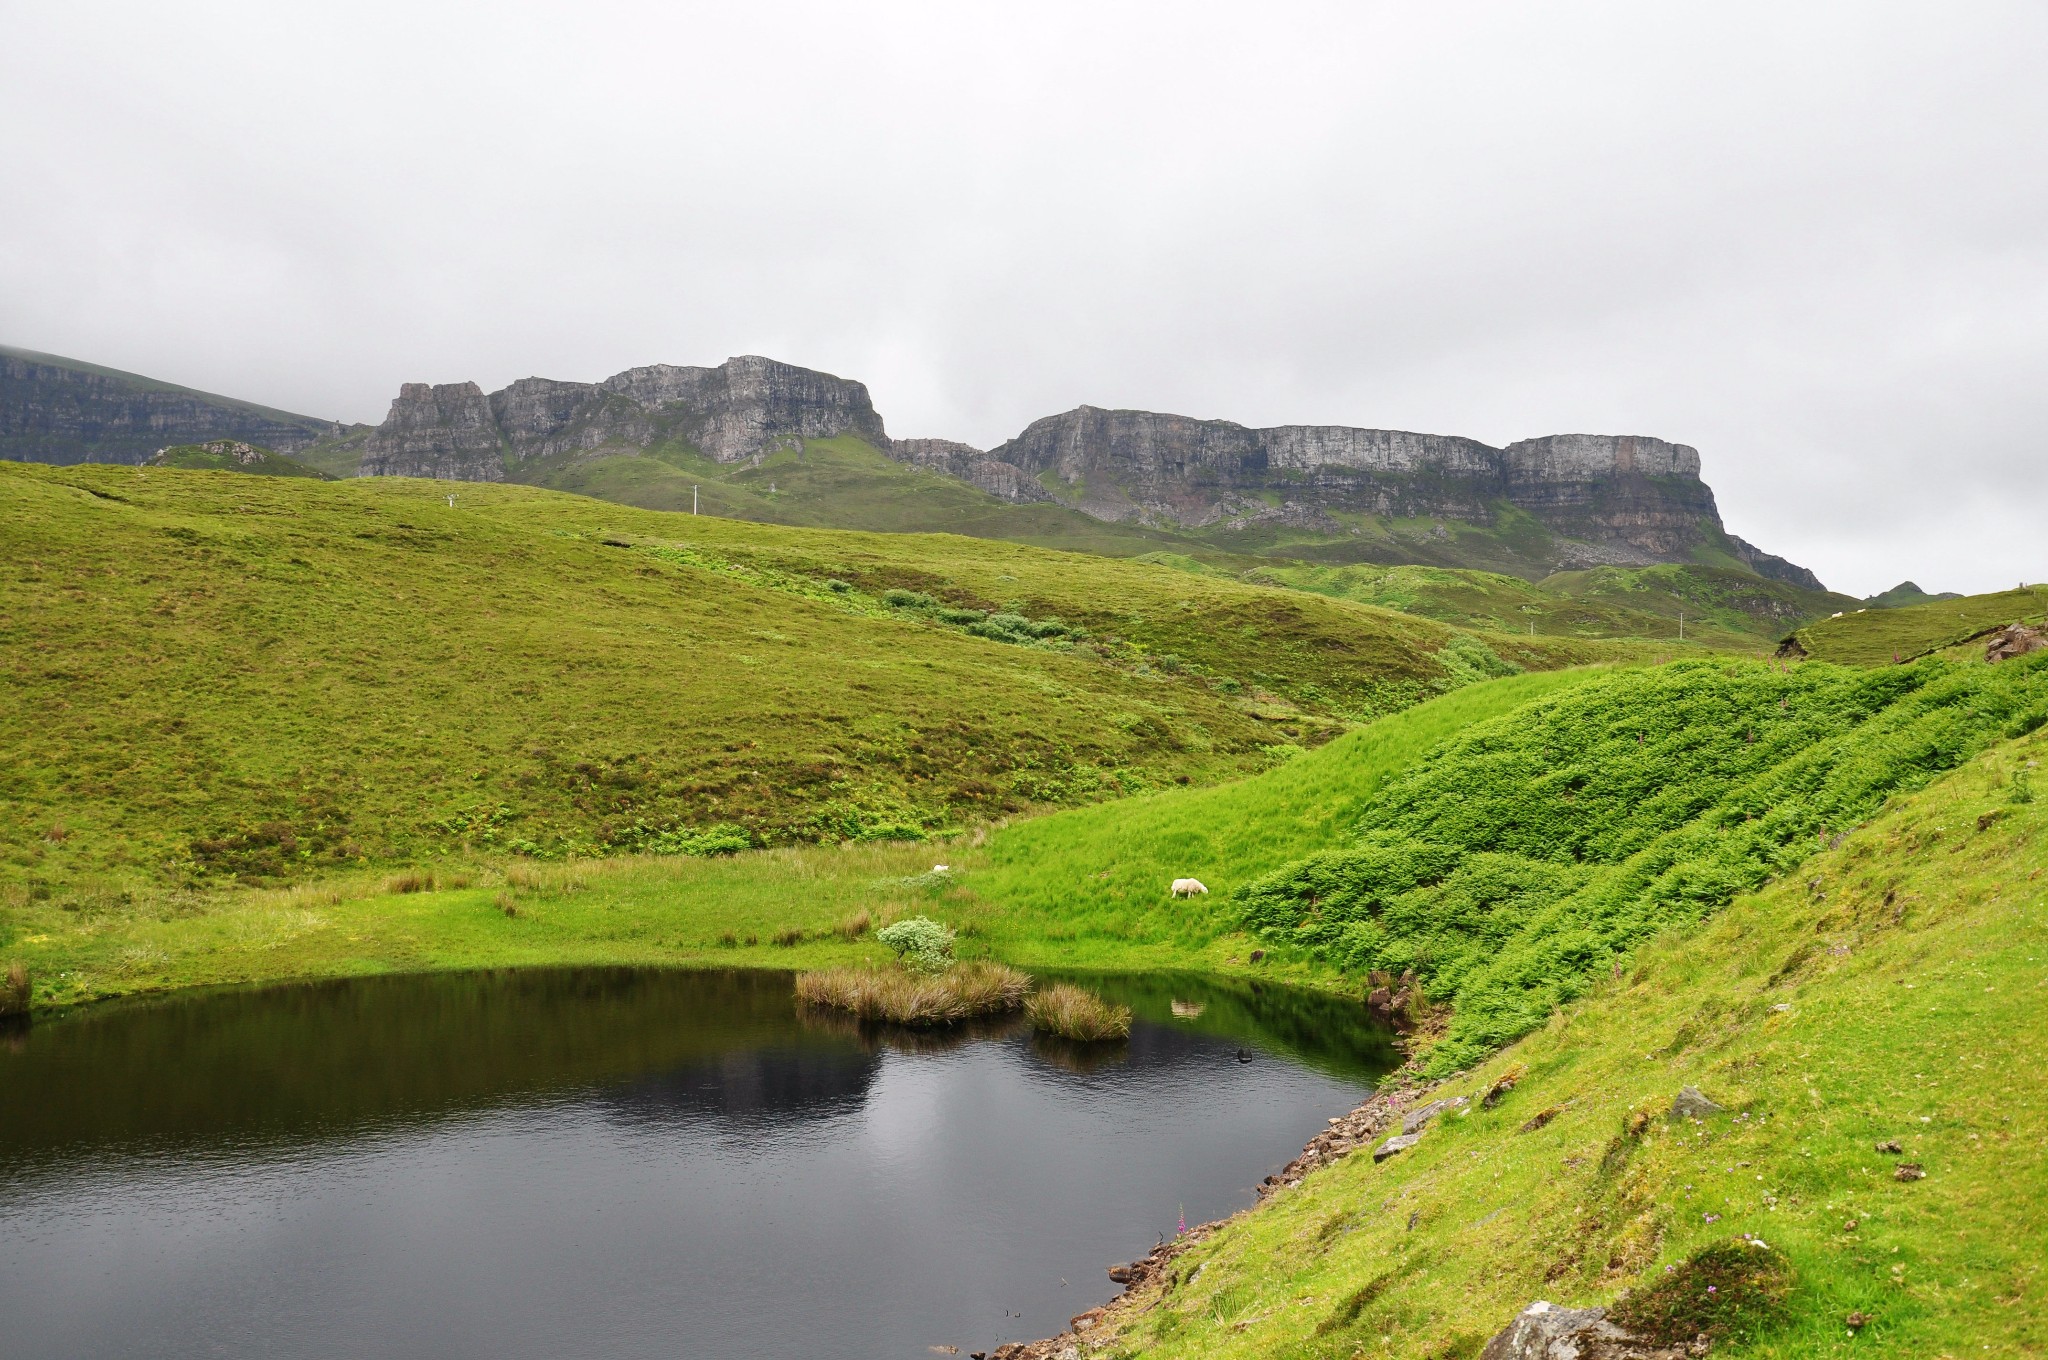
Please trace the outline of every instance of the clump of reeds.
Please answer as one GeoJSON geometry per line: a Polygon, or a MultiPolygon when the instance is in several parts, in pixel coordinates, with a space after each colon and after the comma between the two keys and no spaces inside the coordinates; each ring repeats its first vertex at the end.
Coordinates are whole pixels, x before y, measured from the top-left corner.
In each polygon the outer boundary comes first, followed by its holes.
{"type": "Polygon", "coordinates": [[[507,918],[516,918],[520,914],[516,898],[510,893],[502,892],[496,895],[495,904],[507,918]]]}
{"type": "Polygon", "coordinates": [[[806,937],[806,932],[800,927],[786,927],[777,931],[772,938],[775,945],[782,947],[792,947],[803,942],[806,937]]]}
{"type": "Polygon", "coordinates": [[[947,1025],[974,1017],[1013,1011],[1023,1003],[1032,982],[1028,975],[1007,966],[990,962],[970,962],[936,974],[921,974],[905,968],[862,969],[848,968],[801,973],[796,980],[796,993],[800,1003],[844,1010],[861,1019],[907,1025],[947,1025]]]}
{"type": "Polygon", "coordinates": [[[834,929],[846,941],[854,941],[867,932],[872,927],[872,917],[868,911],[863,910],[840,921],[834,929]]]}
{"type": "Polygon", "coordinates": [[[9,963],[5,973],[4,985],[0,985],[0,1017],[26,1016],[30,1010],[31,994],[31,980],[27,969],[19,960],[9,963]]]}
{"type": "Polygon", "coordinates": [[[1027,1017],[1035,1030],[1082,1042],[1128,1038],[1132,1021],[1131,1008],[1107,1002],[1083,988],[1059,982],[1032,994],[1025,1005],[1027,1017]]]}
{"type": "Polygon", "coordinates": [[[431,873],[420,871],[410,871],[390,877],[386,882],[385,891],[394,894],[410,894],[433,891],[436,885],[434,877],[431,873]]]}

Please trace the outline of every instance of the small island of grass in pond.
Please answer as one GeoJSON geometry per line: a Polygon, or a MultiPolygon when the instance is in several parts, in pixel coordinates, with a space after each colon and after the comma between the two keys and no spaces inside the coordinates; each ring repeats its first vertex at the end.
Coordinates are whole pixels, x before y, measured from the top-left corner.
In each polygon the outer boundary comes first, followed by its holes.
{"type": "Polygon", "coordinates": [[[1032,983],[1028,974],[992,961],[957,964],[940,973],[925,973],[906,967],[832,969],[802,973],[795,979],[798,1002],[848,1011],[860,1019],[907,1025],[947,1025],[973,1018],[1011,1012],[1021,1007],[1032,983]]]}
{"type": "Polygon", "coordinates": [[[1035,1030],[1082,1042],[1123,1039],[1129,1037],[1133,1016],[1129,1007],[1111,1003],[1084,989],[1070,984],[1061,983],[1051,985],[1032,994],[1025,1003],[1026,1014],[1035,1030]]]}

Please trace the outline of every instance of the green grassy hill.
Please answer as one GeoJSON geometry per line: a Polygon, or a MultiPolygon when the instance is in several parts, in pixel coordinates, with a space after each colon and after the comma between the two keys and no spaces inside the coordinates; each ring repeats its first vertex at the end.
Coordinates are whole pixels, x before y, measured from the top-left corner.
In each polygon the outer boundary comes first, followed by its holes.
{"type": "Polygon", "coordinates": [[[1784,636],[1787,627],[1857,605],[1850,597],[1811,591],[1729,568],[1679,565],[1558,572],[1536,582],[1494,572],[1421,566],[1325,566],[1292,564],[1258,566],[1246,578],[1391,608],[1462,627],[1557,636],[1683,640],[1708,648],[1755,650],[1784,636]]]}
{"type": "Polygon", "coordinates": [[[329,479],[327,474],[309,465],[266,448],[232,440],[216,440],[198,444],[175,445],[160,450],[148,459],[144,466],[176,469],[238,472],[259,475],[329,479]]]}
{"type": "Polygon", "coordinates": [[[1594,681],[1604,672],[1582,669],[1527,674],[1485,681],[1384,718],[1259,777],[1203,789],[1176,789],[1016,823],[992,834],[963,890],[984,915],[983,928],[1002,956],[1035,965],[1124,966],[1134,945],[1183,963],[1192,956],[1220,966],[1247,952],[1230,894],[1271,871],[1348,835],[1376,793],[1465,728],[1520,708],[1546,695],[1594,681]],[[1172,879],[1192,876],[1211,891],[1205,899],[1174,900],[1166,892],[1172,879]]]}
{"type": "Polygon", "coordinates": [[[1860,666],[1885,666],[1958,647],[1995,629],[2016,622],[2037,623],[2048,617],[2048,585],[2035,585],[2002,592],[1934,600],[1897,607],[1875,607],[1845,612],[1796,629],[1786,641],[1786,649],[1814,659],[1860,666]]]}
{"type": "Polygon", "coordinates": [[[1670,929],[1522,1042],[1431,1093],[1472,1097],[1470,1112],[1439,1119],[1416,1148],[1382,1164],[1356,1154],[1280,1193],[1178,1258],[1168,1276],[1090,1338],[1103,1351],[1129,1357],[1339,1357],[1380,1354],[1468,1358],[1532,1300],[1587,1307],[1658,1290],[1684,1327],[1729,1326],[1713,1354],[1775,1357],[2033,1355],[2048,1342],[2048,1084],[2031,1061],[2048,958],[2048,880],[2042,872],[2048,801],[2017,801],[2048,750],[2041,733],[1994,747],[1923,792],[1898,798],[1842,843],[1702,926],[1670,929]],[[1768,1244],[1736,1249],[1783,1264],[1790,1286],[1779,1307],[1745,1313],[1710,1296],[1699,1261],[1745,1234],[1768,1244]],[[1703,1119],[1667,1119],[1675,1092],[1693,1084],[1726,1109],[1703,1119]],[[1506,1080],[1513,1088],[1491,1107],[1480,1098],[1506,1080]],[[1902,1163],[1924,1169],[1924,1179],[1899,1180],[1902,1163]]]}
{"type": "Polygon", "coordinates": [[[1482,639],[1425,620],[1153,567],[960,538],[818,532],[645,511],[519,487],[375,479],[332,483],[167,469],[0,467],[0,510],[12,575],[0,622],[11,702],[0,709],[7,750],[0,857],[7,878],[43,894],[86,883],[254,881],[452,854],[684,852],[782,840],[913,835],[1017,812],[1255,771],[1364,719],[1498,671],[1622,656],[1626,649],[1555,639],[1482,639]]]}

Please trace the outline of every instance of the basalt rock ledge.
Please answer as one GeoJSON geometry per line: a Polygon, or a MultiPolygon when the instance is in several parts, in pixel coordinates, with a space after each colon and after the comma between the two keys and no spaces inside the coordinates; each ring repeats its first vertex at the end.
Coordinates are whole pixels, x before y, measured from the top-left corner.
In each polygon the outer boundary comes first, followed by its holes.
{"type": "Polygon", "coordinates": [[[739,356],[713,368],[659,364],[627,370],[595,384],[526,377],[487,395],[474,383],[404,383],[385,420],[367,441],[361,468],[363,475],[402,475],[478,481],[520,480],[549,465],[567,462],[599,449],[680,444],[722,464],[756,461],[777,449],[800,447],[803,440],[853,434],[887,452],[892,444],[863,384],[757,356],[739,356]]]}

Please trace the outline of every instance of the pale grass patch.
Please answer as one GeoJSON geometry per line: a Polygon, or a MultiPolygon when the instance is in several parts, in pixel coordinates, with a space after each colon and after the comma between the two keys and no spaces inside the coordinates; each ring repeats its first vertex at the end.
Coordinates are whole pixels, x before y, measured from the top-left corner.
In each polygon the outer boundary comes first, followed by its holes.
{"type": "Polygon", "coordinates": [[[1129,1034],[1133,1017],[1130,1008],[1110,1003],[1080,987],[1060,982],[1034,993],[1026,1003],[1026,1013],[1034,1029],[1074,1040],[1086,1042],[1126,1038],[1129,1034]]]}
{"type": "Polygon", "coordinates": [[[795,991],[800,1003],[847,1011],[860,1019],[910,1025],[945,1025],[976,1017],[1013,1011],[1022,1005],[1032,982],[1029,976],[1013,968],[992,962],[969,962],[933,976],[922,976],[901,968],[846,968],[799,973],[795,991]]]}

